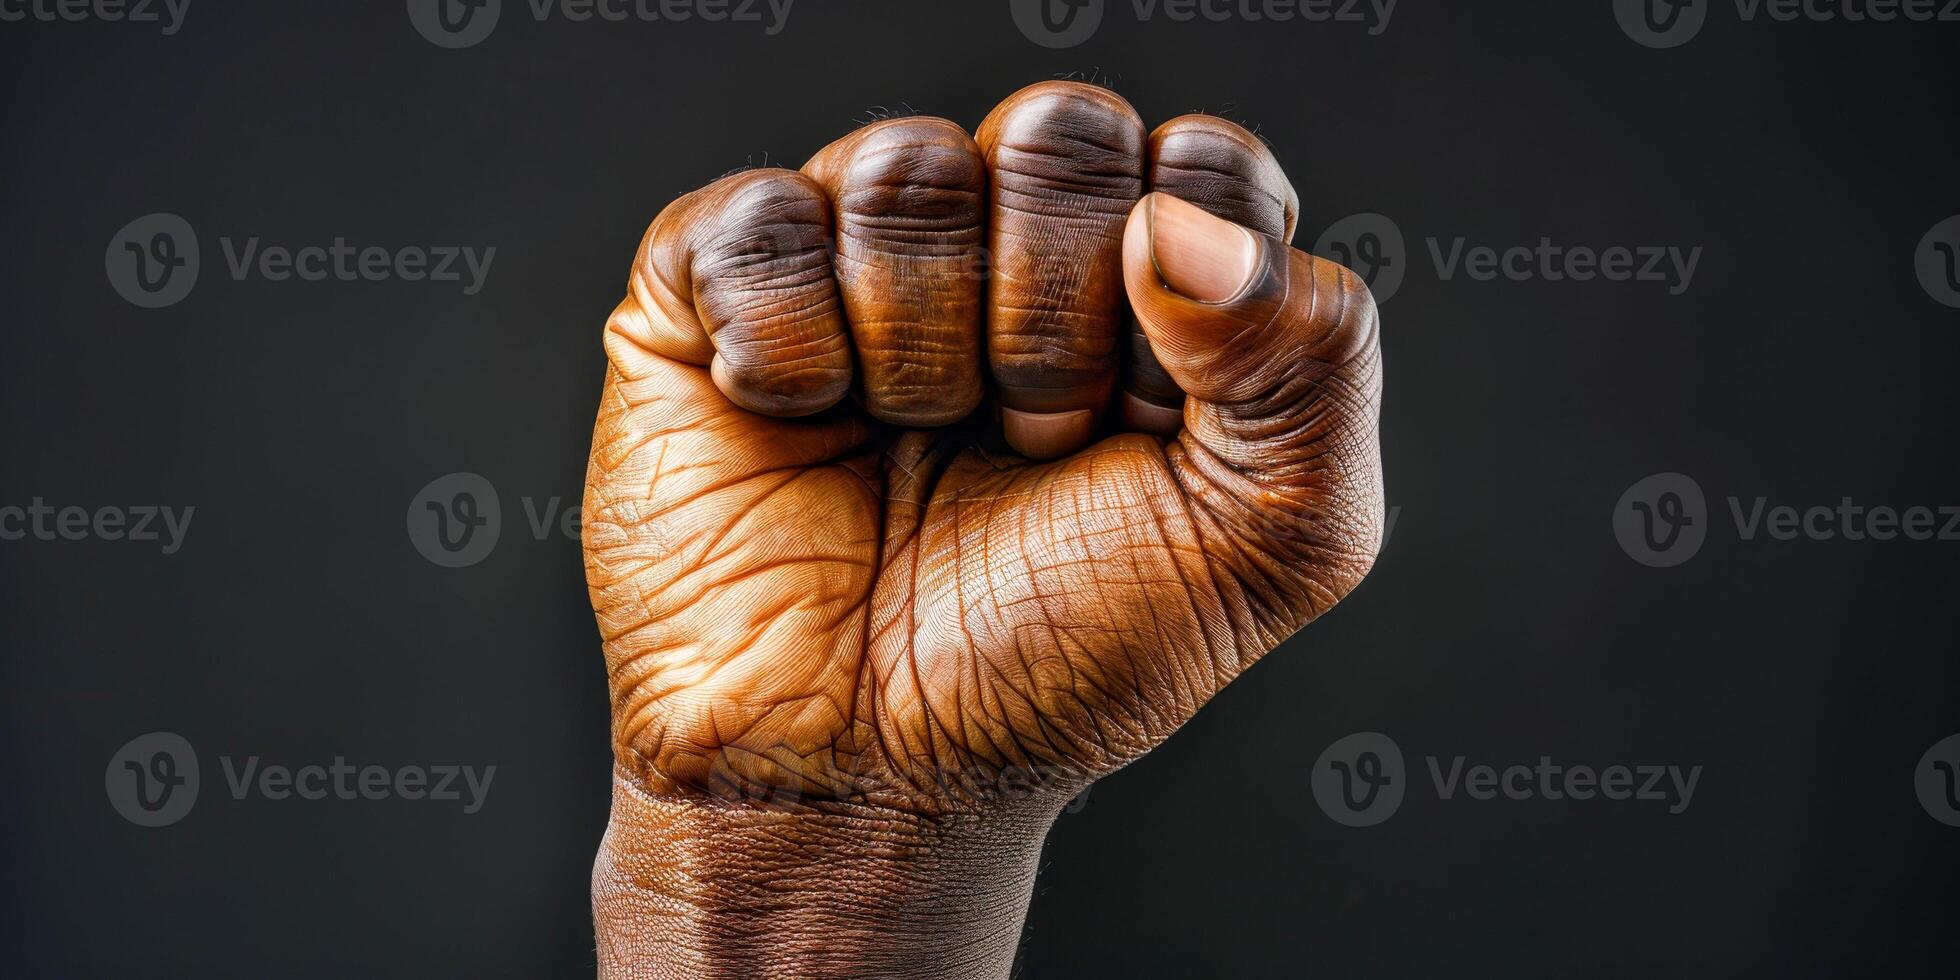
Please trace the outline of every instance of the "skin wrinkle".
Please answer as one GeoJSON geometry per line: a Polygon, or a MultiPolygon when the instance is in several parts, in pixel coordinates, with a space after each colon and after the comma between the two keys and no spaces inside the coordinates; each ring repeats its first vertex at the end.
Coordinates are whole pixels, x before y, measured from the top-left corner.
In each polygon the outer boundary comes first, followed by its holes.
{"type": "Polygon", "coordinates": [[[1181,117],[1150,134],[1119,96],[1075,83],[1042,83],[1012,97],[971,138],[952,124],[917,116],[878,122],[829,146],[800,171],[745,170],[676,201],[650,225],[604,333],[608,369],[584,495],[587,576],[613,690],[614,814],[593,870],[602,977],[1005,977],[1048,826],[1072,794],[1158,745],[1253,661],[1343,597],[1367,571],[1381,535],[1378,319],[1353,274],[1260,238],[1264,277],[1228,304],[1196,305],[1165,286],[1151,246],[1136,254],[1143,191],[1160,184],[1265,236],[1292,229],[1298,200],[1263,146],[1228,122],[1181,117]],[[968,411],[990,387],[1002,405],[1033,413],[1089,408],[1102,438],[1046,463],[1005,451],[994,411],[968,411]],[[1135,380],[1116,373],[1141,337],[1154,347],[1159,387],[1189,398],[1177,433],[1129,434],[1108,404],[1135,380]],[[984,290],[970,263],[984,244],[992,269],[984,290]]]}
{"type": "MultiPolygon", "coordinates": [[[[1211,672],[1213,689],[1221,688],[1231,678],[1220,673],[1215,650],[1207,631],[1201,628],[1198,633],[1199,640],[1203,644],[1205,652],[1204,660],[1211,672]]],[[[1153,509],[1152,514],[1153,522],[1166,551],[1172,555],[1173,562],[1177,561],[1177,548],[1172,542],[1170,532],[1164,524],[1164,517],[1161,511],[1153,509]]],[[[1197,586],[1187,578],[1180,585],[1193,621],[1202,624],[1204,618],[1200,610],[1200,604],[1191,591],[1197,586]]],[[[1190,502],[1186,495],[1183,500],[1188,510],[1190,502]]],[[[1179,485],[1180,494],[1183,488],[1179,485]]]]}
{"type": "MultiPolygon", "coordinates": [[[[1179,660],[1174,665],[1176,679],[1183,682],[1182,686],[1173,688],[1172,695],[1180,705],[1191,705],[1195,711],[1196,692],[1201,686],[1190,673],[1196,667],[1179,660]]],[[[1149,621],[1160,645],[1169,646],[1174,642],[1162,618],[1152,604],[1149,609],[1149,621]]],[[[1133,557],[1133,568],[1138,584],[1142,584],[1142,569],[1136,566],[1133,557]]],[[[1195,619],[1195,606],[1192,610],[1195,619]]],[[[1214,687],[1221,686],[1214,683],[1214,687]]]]}

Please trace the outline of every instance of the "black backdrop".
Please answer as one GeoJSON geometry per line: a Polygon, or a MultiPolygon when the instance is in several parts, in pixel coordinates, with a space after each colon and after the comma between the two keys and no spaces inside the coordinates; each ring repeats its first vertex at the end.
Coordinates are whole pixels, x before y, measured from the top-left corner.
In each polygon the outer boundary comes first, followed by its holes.
{"type": "Polygon", "coordinates": [[[1024,945],[1024,976],[1951,976],[1960,829],[1934,787],[1960,721],[1953,651],[1955,541],[1744,535],[1730,507],[1960,505],[1953,449],[1960,316],[1938,275],[1959,206],[1953,135],[1960,23],[1781,22],[1722,0],[1680,47],[1638,44],[1607,0],[1502,4],[1404,0],[1387,24],[1256,20],[1219,0],[1220,21],[1110,0],[1092,37],[1067,49],[1034,43],[1002,4],[798,0],[784,23],[579,22],[511,0],[481,43],[448,50],[421,36],[400,3],[196,3],[176,30],[101,19],[0,21],[5,348],[0,349],[0,507],[0,625],[5,657],[5,896],[0,955],[15,976],[582,976],[592,968],[586,875],[607,805],[606,696],[574,539],[532,531],[530,510],[576,506],[603,362],[596,337],[644,224],[671,198],[749,161],[796,164],[876,106],[908,106],[972,125],[1013,88],[1070,71],[1104,76],[1152,122],[1200,107],[1257,122],[1301,190],[1303,247],[1347,214],[1385,214],[1403,236],[1400,286],[1385,303],[1385,466],[1396,523],[1376,572],[1345,605],[1254,669],[1158,753],[1096,787],[1052,834],[1024,945]],[[478,292],[459,282],[233,279],[223,249],[263,244],[496,248],[478,292]],[[232,798],[223,766],[494,764],[482,800],[232,798]],[[1702,767],[1691,801],[1442,797],[1428,768],[1486,764],[1702,767]],[[1533,266],[1483,282],[1436,260],[1464,245],[1702,248],[1691,282],[1546,280],[1533,266]],[[1312,790],[1321,751],[1357,731],[1388,735],[1404,755],[1401,808],[1371,828],[1338,824],[1312,790]],[[502,502],[495,550],[460,569],[423,559],[403,516],[431,480],[480,473],[502,502]],[[195,808],[169,827],[138,827],[108,798],[125,743],[157,730],[180,734],[202,767],[195,808]],[[126,224],[158,211],[180,215],[201,243],[200,278],[181,302],[148,310],[111,288],[126,224]],[[1704,492],[1699,552],[1669,568],[1614,533],[1637,480],[1672,471],[1704,492]],[[94,529],[99,510],[195,507],[177,548],[94,529]],[[89,513],[90,531],[34,533],[34,500],[89,513]]]}

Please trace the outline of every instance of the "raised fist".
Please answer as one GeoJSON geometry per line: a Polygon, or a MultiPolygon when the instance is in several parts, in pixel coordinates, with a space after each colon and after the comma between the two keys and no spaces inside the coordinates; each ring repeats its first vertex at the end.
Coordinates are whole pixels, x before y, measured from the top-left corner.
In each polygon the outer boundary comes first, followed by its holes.
{"type": "Polygon", "coordinates": [[[594,878],[602,970],[614,976],[1005,976],[1043,832],[1070,795],[1153,748],[1247,666],[1345,596],[1372,566],[1384,514],[1376,423],[1381,378],[1376,307],[1352,271],[1290,248],[1297,196],[1265,145],[1233,122],[1183,115],[1150,132],[1124,99],[1098,86],[1053,81],[1016,92],[971,135],[949,121],[915,116],[878,121],[824,148],[800,170],[745,170],[675,201],[650,225],[603,338],[609,362],[584,494],[586,570],[611,680],[616,809],[594,878]]]}

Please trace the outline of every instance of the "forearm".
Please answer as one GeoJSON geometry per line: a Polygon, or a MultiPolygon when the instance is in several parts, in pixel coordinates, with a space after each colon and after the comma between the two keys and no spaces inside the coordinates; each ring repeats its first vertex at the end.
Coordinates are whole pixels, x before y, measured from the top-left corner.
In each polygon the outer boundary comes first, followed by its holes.
{"type": "Polygon", "coordinates": [[[671,978],[1003,978],[1009,974],[1036,872],[1040,845],[1056,813],[1047,806],[1029,806],[1024,813],[929,818],[870,808],[825,807],[822,813],[710,801],[679,801],[651,796],[616,770],[612,816],[594,868],[593,893],[600,976],[606,980],[667,980],[671,978]]]}

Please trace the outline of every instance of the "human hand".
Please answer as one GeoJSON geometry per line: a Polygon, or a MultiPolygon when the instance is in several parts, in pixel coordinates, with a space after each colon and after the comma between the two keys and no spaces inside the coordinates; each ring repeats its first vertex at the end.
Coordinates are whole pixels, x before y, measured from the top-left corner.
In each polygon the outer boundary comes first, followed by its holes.
{"type": "Polygon", "coordinates": [[[673,203],[650,226],[605,335],[607,373],[584,494],[586,571],[612,682],[615,810],[594,876],[602,974],[610,976],[1004,976],[1010,965],[1042,836],[1062,804],[1090,782],[1144,755],[1254,661],[1346,595],[1370,568],[1383,526],[1376,416],[1381,382],[1375,305],[1353,272],[1287,247],[1297,217],[1294,191],[1264,145],[1230,121],[1184,115],[1149,133],[1128,103],[1098,86],[1052,81],[1021,90],[996,108],[973,138],[948,121],[913,116],[876,122],[825,148],[802,169],[738,172],[673,203]]]}

